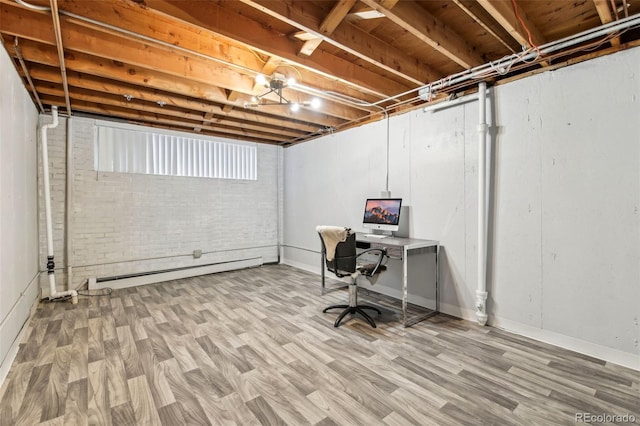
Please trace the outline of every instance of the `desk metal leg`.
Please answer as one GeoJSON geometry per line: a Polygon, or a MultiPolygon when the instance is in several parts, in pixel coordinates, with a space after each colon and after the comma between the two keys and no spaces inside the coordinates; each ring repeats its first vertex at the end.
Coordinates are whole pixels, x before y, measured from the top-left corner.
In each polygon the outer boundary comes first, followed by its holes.
{"type": "Polygon", "coordinates": [[[403,322],[403,326],[406,328],[408,325],[407,313],[408,297],[408,251],[406,247],[403,247],[402,272],[402,288],[403,286],[402,295],[402,300],[403,322]]]}
{"type": "Polygon", "coordinates": [[[405,246],[403,253],[403,285],[402,298],[403,320],[403,327],[405,328],[415,324],[423,320],[431,317],[439,313],[440,308],[439,297],[439,288],[438,259],[439,245],[435,247],[435,287],[436,309],[433,311],[415,316],[409,319],[407,316],[408,298],[408,290],[407,286],[408,282],[408,251],[405,246]]]}
{"type": "Polygon", "coordinates": [[[439,243],[435,248],[435,285],[436,309],[436,313],[440,313],[440,295],[439,268],[439,243]]]}

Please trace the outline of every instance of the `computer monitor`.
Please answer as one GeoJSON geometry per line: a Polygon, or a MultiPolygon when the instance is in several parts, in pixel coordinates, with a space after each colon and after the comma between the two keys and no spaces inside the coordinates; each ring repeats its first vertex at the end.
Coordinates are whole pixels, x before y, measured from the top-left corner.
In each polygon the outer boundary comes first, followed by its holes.
{"type": "Polygon", "coordinates": [[[398,198],[371,198],[366,200],[363,222],[363,227],[369,229],[385,231],[398,231],[400,218],[402,199],[398,198]]]}

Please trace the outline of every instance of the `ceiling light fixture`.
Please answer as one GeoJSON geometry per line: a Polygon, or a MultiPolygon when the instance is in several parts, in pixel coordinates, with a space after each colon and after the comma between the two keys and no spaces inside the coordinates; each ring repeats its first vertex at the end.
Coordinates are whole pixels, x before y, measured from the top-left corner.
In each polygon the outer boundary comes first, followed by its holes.
{"type": "Polygon", "coordinates": [[[386,16],[382,13],[376,10],[368,10],[364,11],[358,12],[351,14],[361,19],[365,20],[374,19],[385,17],[386,16]]]}
{"type": "Polygon", "coordinates": [[[256,108],[261,106],[278,105],[288,105],[293,113],[299,110],[301,106],[310,107],[316,109],[320,107],[321,103],[320,99],[314,98],[310,101],[305,101],[300,103],[296,102],[292,102],[283,96],[283,89],[289,87],[295,86],[296,82],[294,78],[285,78],[285,76],[277,74],[270,79],[259,73],[256,77],[256,82],[257,84],[265,87],[268,91],[260,95],[252,97],[251,102],[244,102],[244,108],[256,108]],[[276,100],[271,100],[265,99],[266,96],[274,93],[278,99],[276,100]]]}

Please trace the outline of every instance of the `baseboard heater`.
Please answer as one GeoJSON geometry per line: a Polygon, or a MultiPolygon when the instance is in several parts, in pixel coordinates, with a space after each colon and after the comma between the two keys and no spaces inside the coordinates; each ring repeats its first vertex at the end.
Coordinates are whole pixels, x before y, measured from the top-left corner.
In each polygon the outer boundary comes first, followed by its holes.
{"type": "Polygon", "coordinates": [[[97,278],[93,277],[88,279],[88,289],[93,290],[106,288],[119,289],[173,280],[214,273],[235,270],[252,267],[260,266],[264,263],[262,257],[246,259],[210,264],[148,272],[131,274],[112,277],[97,278]]]}

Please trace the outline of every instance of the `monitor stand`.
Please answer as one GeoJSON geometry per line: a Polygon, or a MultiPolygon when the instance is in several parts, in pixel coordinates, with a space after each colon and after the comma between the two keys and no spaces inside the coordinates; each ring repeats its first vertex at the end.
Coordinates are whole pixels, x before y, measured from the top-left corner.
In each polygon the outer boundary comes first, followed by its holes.
{"type": "Polygon", "coordinates": [[[371,232],[366,233],[363,235],[367,238],[378,239],[389,238],[393,237],[393,233],[390,231],[371,230],[373,231],[371,232]]]}

